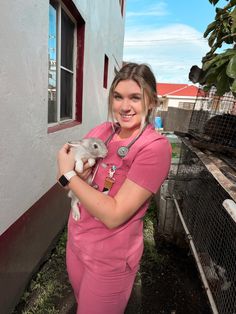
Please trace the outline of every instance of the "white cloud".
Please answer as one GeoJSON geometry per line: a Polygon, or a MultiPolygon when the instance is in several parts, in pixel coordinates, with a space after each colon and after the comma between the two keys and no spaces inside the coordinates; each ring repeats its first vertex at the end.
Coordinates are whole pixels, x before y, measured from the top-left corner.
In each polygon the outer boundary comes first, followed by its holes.
{"type": "Polygon", "coordinates": [[[144,10],[142,11],[130,11],[126,13],[126,16],[127,18],[145,16],[165,16],[169,14],[166,8],[168,8],[167,7],[166,3],[162,2],[160,2],[156,4],[148,7],[144,10]]]}
{"type": "Polygon", "coordinates": [[[162,28],[138,27],[134,27],[126,29],[124,45],[124,60],[126,61],[141,62],[148,63],[152,68],[159,82],[186,83],[192,83],[188,81],[188,74],[191,66],[195,64],[201,66],[201,59],[209,49],[206,41],[202,37],[202,33],[187,25],[181,24],[173,24],[162,28]]]}

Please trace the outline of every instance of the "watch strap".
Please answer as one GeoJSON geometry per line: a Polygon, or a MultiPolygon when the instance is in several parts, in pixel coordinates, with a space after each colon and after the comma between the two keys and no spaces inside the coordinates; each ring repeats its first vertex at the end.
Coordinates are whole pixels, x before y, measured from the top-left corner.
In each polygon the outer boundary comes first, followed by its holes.
{"type": "Polygon", "coordinates": [[[68,181],[70,181],[72,177],[76,176],[77,175],[75,171],[73,170],[71,171],[70,171],[64,174],[64,175],[68,181]]]}
{"type": "Polygon", "coordinates": [[[75,171],[71,170],[73,171],[70,171],[61,176],[58,180],[59,184],[63,187],[67,186],[69,183],[72,177],[76,176],[77,175],[75,171]]]}

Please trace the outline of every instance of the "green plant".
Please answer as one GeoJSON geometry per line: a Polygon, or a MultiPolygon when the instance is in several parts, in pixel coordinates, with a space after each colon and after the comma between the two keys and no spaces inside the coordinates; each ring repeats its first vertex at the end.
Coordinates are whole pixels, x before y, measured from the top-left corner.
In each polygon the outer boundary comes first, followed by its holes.
{"type": "Polygon", "coordinates": [[[166,263],[166,257],[158,253],[156,246],[154,234],[155,234],[157,227],[157,207],[155,198],[154,196],[151,200],[149,207],[145,216],[144,223],[144,253],[141,261],[140,274],[141,277],[146,286],[151,286],[158,279],[153,274],[160,272],[161,267],[166,263]]]}
{"type": "Polygon", "coordinates": [[[35,276],[31,281],[28,288],[22,297],[20,302],[13,313],[14,314],[20,313],[25,314],[58,314],[60,310],[61,305],[58,306],[59,300],[63,298],[64,295],[71,291],[70,285],[67,277],[65,261],[65,250],[66,244],[67,232],[68,231],[64,230],[60,237],[58,242],[50,257],[41,268],[35,276]]]}
{"type": "MultiPolygon", "coordinates": [[[[210,50],[202,59],[202,69],[195,65],[190,69],[189,78],[194,84],[198,82],[205,87],[203,88],[207,91],[213,86],[217,88],[216,94],[221,96],[230,91],[236,96],[236,49],[235,45],[236,37],[236,0],[226,0],[228,3],[222,8],[216,7],[215,12],[216,10],[215,20],[207,26],[207,28],[204,33],[204,38],[208,38],[208,45],[210,46],[210,50]],[[222,45],[228,45],[232,46],[223,52],[217,53],[218,49],[222,47],[222,45]]],[[[220,0],[209,0],[209,2],[215,6],[220,0]]]]}

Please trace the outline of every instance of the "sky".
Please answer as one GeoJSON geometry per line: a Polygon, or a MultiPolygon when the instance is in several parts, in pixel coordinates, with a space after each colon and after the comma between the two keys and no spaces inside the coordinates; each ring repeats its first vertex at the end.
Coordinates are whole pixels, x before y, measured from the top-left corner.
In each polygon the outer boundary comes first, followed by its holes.
{"type": "Polygon", "coordinates": [[[163,83],[182,83],[193,84],[188,78],[189,71],[192,65],[197,65],[201,68],[201,59],[210,49],[207,40],[203,38],[203,34],[207,27],[215,19],[215,8],[225,6],[228,2],[221,0],[215,7],[207,0],[126,0],[125,32],[124,47],[124,61],[147,63],[152,69],[158,82],[163,83]]]}

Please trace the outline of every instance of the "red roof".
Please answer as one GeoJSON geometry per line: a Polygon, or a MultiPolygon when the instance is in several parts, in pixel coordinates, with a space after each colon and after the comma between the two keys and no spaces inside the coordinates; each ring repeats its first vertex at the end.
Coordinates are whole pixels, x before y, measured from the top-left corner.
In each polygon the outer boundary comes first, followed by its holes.
{"type": "Polygon", "coordinates": [[[195,86],[194,85],[182,84],[162,83],[157,83],[157,94],[161,96],[181,96],[190,97],[203,96],[204,94],[204,92],[195,86]]]}

